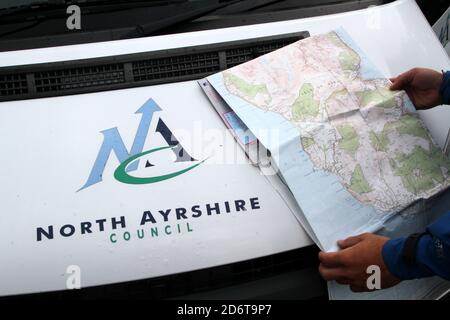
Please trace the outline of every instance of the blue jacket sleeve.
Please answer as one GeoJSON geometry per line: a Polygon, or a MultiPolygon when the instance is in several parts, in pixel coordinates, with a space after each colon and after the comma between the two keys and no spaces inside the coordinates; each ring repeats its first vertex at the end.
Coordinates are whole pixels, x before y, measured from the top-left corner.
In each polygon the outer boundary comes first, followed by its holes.
{"type": "Polygon", "coordinates": [[[422,236],[417,243],[415,261],[417,262],[412,266],[403,261],[402,254],[406,238],[398,238],[387,241],[383,248],[382,254],[385,263],[388,269],[393,275],[402,280],[421,278],[437,275],[447,280],[450,280],[450,211],[436,221],[427,227],[427,233],[422,236]]]}
{"type": "Polygon", "coordinates": [[[443,73],[443,80],[440,89],[440,94],[442,98],[443,104],[450,104],[450,71],[447,71],[443,73]]]}

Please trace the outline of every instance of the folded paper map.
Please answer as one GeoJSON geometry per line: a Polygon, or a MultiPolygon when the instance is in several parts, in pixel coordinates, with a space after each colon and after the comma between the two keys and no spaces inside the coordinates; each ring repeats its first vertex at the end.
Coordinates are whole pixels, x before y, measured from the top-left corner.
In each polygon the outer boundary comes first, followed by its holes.
{"type": "Polygon", "coordinates": [[[343,29],[310,37],[258,58],[207,78],[209,82],[256,137],[272,154],[273,160],[301,208],[319,246],[326,250],[337,250],[336,240],[359,233],[377,231],[392,215],[424,206],[422,202],[446,190],[450,182],[449,176],[450,162],[435,143],[404,92],[393,92],[389,90],[389,82],[370,62],[343,29]]]}

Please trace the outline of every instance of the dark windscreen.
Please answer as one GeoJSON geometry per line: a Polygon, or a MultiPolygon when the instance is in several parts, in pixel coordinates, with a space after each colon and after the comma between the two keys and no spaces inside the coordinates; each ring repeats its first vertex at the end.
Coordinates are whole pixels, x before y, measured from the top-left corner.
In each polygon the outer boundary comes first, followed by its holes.
{"type": "Polygon", "coordinates": [[[295,19],[362,9],[375,5],[380,5],[392,1],[384,0],[220,0],[79,0],[0,0],[0,51],[104,41],[220,28],[295,19]],[[74,4],[78,6],[78,11],[67,11],[68,7],[74,4]]]}

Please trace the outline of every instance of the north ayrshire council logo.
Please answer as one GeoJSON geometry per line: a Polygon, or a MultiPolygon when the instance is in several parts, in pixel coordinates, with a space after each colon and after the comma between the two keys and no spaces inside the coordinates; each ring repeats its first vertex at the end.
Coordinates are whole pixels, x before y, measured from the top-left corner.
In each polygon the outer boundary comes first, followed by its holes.
{"type": "MultiPolygon", "coordinates": [[[[174,178],[191,170],[202,164],[205,160],[199,161],[190,156],[185,150],[162,119],[158,117],[154,117],[154,114],[162,110],[153,99],[149,99],[146,103],[139,108],[135,113],[142,114],[141,120],[137,129],[133,143],[130,149],[127,148],[119,132],[117,127],[115,127],[101,131],[103,135],[103,141],[86,182],[78,191],[80,191],[102,181],[103,172],[112,152],[115,154],[119,164],[114,172],[114,178],[121,183],[140,185],[154,183],[174,178]],[[157,153],[167,149],[171,150],[176,156],[174,163],[185,162],[193,162],[190,165],[182,169],[159,175],[155,175],[144,177],[138,176],[134,176],[130,173],[138,169],[140,159],[145,156],[150,154],[157,153]],[[143,150],[153,118],[157,122],[155,132],[161,135],[166,144],[149,150],[143,150]]],[[[146,169],[154,166],[147,160],[145,164],[146,169]]]]}

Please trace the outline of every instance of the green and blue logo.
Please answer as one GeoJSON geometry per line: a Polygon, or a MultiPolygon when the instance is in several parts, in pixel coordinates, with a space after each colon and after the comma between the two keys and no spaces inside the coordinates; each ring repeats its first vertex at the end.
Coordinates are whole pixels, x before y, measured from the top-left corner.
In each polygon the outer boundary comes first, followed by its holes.
{"type": "MultiPolygon", "coordinates": [[[[117,181],[128,184],[133,184],[137,185],[155,183],[173,178],[192,170],[201,164],[206,160],[198,161],[190,156],[184,149],[161,118],[158,118],[155,132],[159,133],[163,138],[167,145],[144,151],[143,150],[154,114],[162,110],[153,99],[149,99],[146,103],[137,110],[135,114],[143,114],[132,145],[129,152],[126,147],[120,134],[116,127],[101,131],[103,135],[103,141],[95,161],[86,182],[78,191],[80,191],[102,181],[103,173],[111,153],[114,152],[120,164],[115,170],[114,177],[117,181]],[[146,177],[136,177],[129,174],[138,169],[140,158],[146,155],[161,151],[169,148],[175,155],[177,159],[173,162],[194,162],[193,164],[181,170],[161,175],[146,177]]],[[[154,166],[147,160],[145,168],[154,166]]]]}

